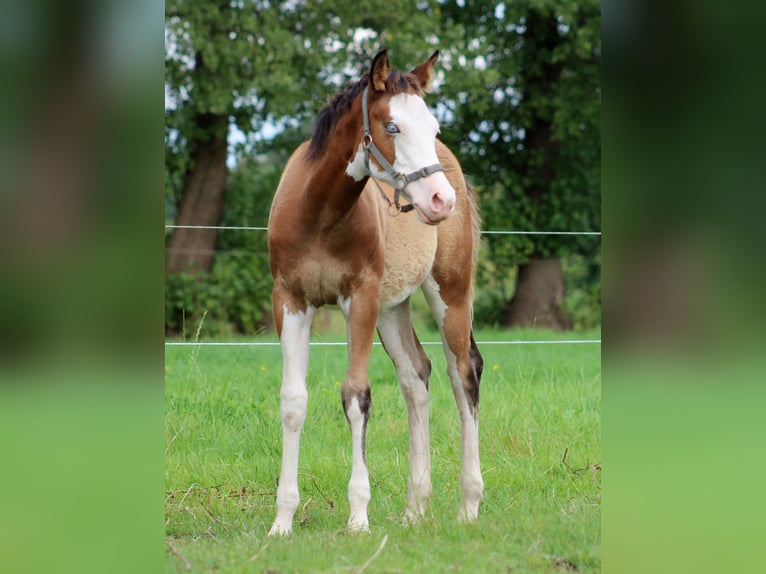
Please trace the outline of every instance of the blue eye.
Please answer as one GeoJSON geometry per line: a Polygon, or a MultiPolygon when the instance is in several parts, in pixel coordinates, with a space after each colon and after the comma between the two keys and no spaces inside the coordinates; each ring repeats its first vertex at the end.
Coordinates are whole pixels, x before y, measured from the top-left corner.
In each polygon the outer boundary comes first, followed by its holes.
{"type": "Polygon", "coordinates": [[[390,134],[395,134],[400,133],[400,131],[398,127],[395,123],[391,122],[390,122],[385,125],[385,127],[386,131],[390,134]]]}

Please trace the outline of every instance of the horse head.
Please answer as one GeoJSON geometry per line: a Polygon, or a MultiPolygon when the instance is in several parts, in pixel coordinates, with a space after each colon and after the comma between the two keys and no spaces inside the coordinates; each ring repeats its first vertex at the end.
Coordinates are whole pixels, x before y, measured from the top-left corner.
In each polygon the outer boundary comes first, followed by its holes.
{"type": "Polygon", "coordinates": [[[345,172],[358,181],[367,175],[383,181],[395,188],[394,204],[398,207],[398,196],[403,195],[414,207],[420,220],[429,224],[436,224],[448,217],[455,208],[456,192],[447,179],[437,157],[436,138],[439,131],[439,123],[425,103],[423,95],[429,90],[433,76],[433,67],[439,56],[438,50],[427,60],[406,74],[390,68],[386,49],[377,54],[373,60],[366,85],[362,94],[363,136],[357,152],[345,172]]]}

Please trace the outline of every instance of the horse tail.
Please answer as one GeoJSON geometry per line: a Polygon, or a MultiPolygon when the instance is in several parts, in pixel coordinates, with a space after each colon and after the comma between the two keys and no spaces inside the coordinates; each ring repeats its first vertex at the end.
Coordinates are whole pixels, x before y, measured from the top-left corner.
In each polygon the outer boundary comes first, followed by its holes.
{"type": "Polygon", "coordinates": [[[472,275],[475,276],[479,255],[481,243],[481,224],[482,226],[481,216],[479,211],[477,194],[475,189],[466,178],[464,178],[467,196],[469,200],[469,205],[472,240],[472,275]]]}
{"type": "Polygon", "coordinates": [[[464,175],[466,194],[468,202],[471,231],[471,246],[472,250],[471,259],[471,282],[470,289],[471,315],[473,318],[473,304],[475,293],[475,280],[481,244],[481,227],[482,223],[478,205],[478,199],[476,191],[464,175]]]}

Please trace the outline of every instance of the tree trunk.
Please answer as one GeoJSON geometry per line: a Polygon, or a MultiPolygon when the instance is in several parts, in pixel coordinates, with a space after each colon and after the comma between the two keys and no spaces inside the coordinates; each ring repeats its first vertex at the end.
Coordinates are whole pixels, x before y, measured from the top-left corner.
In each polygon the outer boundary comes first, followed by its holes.
{"type": "MultiPolygon", "coordinates": [[[[228,116],[206,113],[196,117],[196,131],[205,135],[193,145],[191,166],[185,176],[181,197],[175,221],[175,225],[195,225],[214,226],[219,224],[222,216],[224,195],[227,173],[226,159],[227,155],[228,116]]],[[[202,271],[210,272],[213,262],[217,233],[216,229],[174,229],[167,247],[166,274],[185,271],[196,275],[202,271]]]]}
{"type": "Polygon", "coordinates": [[[526,263],[519,266],[516,291],[507,308],[505,324],[509,326],[534,327],[542,327],[557,330],[563,330],[571,328],[571,321],[562,315],[560,307],[563,302],[565,293],[564,277],[559,257],[534,257],[526,263]]]}
{"type": "MultiPolygon", "coordinates": [[[[526,196],[532,200],[533,205],[542,203],[546,195],[552,193],[551,189],[556,176],[559,153],[559,143],[553,136],[553,122],[555,114],[553,94],[563,68],[553,55],[561,40],[558,33],[556,16],[552,13],[544,14],[533,9],[527,15],[523,50],[521,55],[524,97],[521,103],[529,117],[526,127],[524,163],[520,167],[521,176],[529,182],[524,189],[526,196]],[[527,102],[539,102],[535,106],[527,102]]],[[[552,256],[543,257],[540,253],[535,253],[529,261],[519,266],[515,293],[507,307],[504,323],[508,326],[541,327],[559,330],[571,328],[571,321],[562,315],[560,307],[564,299],[565,287],[560,258],[552,256]]],[[[546,228],[547,224],[537,217],[539,228],[546,228]]]]}

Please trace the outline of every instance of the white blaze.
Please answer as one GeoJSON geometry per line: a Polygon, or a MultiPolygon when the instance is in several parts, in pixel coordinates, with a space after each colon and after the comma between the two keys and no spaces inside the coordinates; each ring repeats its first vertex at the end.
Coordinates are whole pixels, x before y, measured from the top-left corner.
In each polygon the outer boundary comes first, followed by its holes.
{"type": "Polygon", "coordinates": [[[435,140],[439,130],[439,124],[426,105],[423,99],[416,95],[404,94],[398,94],[390,99],[389,107],[392,121],[396,124],[401,132],[395,136],[396,154],[396,159],[393,165],[396,170],[402,173],[410,173],[426,166],[438,163],[435,147],[435,140]]]}
{"type": "MultiPolygon", "coordinates": [[[[395,137],[396,158],[393,165],[396,171],[406,175],[426,167],[439,163],[436,151],[436,137],[439,132],[439,123],[419,96],[408,94],[400,94],[391,98],[389,106],[392,121],[398,126],[399,132],[395,137]]],[[[449,214],[454,206],[456,199],[455,191],[441,170],[424,178],[417,179],[407,186],[406,193],[418,209],[419,213],[440,219],[449,214]],[[437,195],[440,203],[434,204],[432,199],[437,195]]]]}

